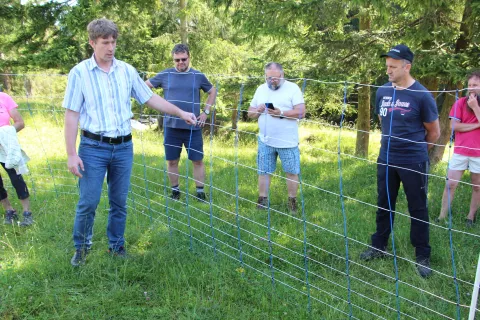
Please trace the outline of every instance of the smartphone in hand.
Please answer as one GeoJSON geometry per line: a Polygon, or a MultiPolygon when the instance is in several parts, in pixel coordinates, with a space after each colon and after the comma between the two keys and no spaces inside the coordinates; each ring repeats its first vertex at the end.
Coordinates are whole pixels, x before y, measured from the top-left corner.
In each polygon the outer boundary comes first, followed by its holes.
{"type": "Polygon", "coordinates": [[[265,103],[266,108],[274,110],[275,108],[273,105],[273,103],[265,103]]]}

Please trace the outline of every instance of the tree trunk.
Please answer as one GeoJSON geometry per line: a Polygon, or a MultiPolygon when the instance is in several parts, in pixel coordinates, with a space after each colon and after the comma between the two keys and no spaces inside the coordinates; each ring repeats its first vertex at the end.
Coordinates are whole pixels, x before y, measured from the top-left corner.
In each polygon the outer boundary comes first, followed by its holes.
{"type": "MultiPolygon", "coordinates": [[[[231,124],[233,130],[236,130],[238,125],[238,105],[236,105],[232,104],[231,124]]],[[[242,102],[238,100],[240,99],[240,92],[236,91],[233,92],[233,93],[229,95],[229,99],[230,97],[232,101],[239,101],[239,104],[240,103],[242,102]]],[[[242,116],[242,114],[239,115],[242,116]]]]}
{"type": "MultiPolygon", "coordinates": [[[[450,124],[449,114],[451,107],[455,102],[455,95],[449,94],[445,97],[444,102],[439,114],[440,129],[440,136],[436,143],[437,144],[430,149],[429,154],[430,161],[431,165],[435,165],[442,160],[446,145],[450,144],[449,143],[451,133],[450,124]]],[[[449,83],[446,90],[453,90],[462,88],[462,83],[458,82],[457,84],[449,83]]]]}
{"type": "Polygon", "coordinates": [[[212,127],[213,133],[215,136],[218,130],[219,124],[220,123],[217,123],[216,111],[215,113],[214,111],[211,115],[213,118],[212,122],[213,124],[213,129],[212,127]]]}
{"type": "Polygon", "coordinates": [[[471,41],[471,32],[474,19],[471,18],[473,9],[472,8],[472,0],[466,0],[463,14],[462,18],[462,22],[460,26],[460,35],[456,42],[455,52],[457,53],[466,49],[469,45],[471,41]]]}
{"type": "Polygon", "coordinates": [[[357,130],[356,145],[355,156],[368,157],[369,136],[370,132],[370,86],[362,86],[358,91],[358,103],[357,126],[357,130]]]}
{"type": "MultiPolygon", "coordinates": [[[[439,82],[438,77],[434,76],[426,76],[428,77],[423,77],[419,79],[419,82],[424,86],[430,91],[438,91],[439,87],[439,82]]],[[[437,99],[438,93],[439,92],[432,92],[434,99],[437,99]]]]}
{"type": "Polygon", "coordinates": [[[237,129],[237,119],[238,113],[237,109],[234,109],[232,112],[231,120],[232,122],[232,129],[235,130],[237,129]]]}
{"type": "Polygon", "coordinates": [[[187,17],[186,10],[187,0],[180,0],[179,4],[180,6],[180,31],[181,41],[183,44],[187,44],[188,42],[187,22],[187,17]]]}
{"type": "Polygon", "coordinates": [[[32,95],[32,84],[30,79],[28,78],[27,77],[24,81],[24,86],[25,92],[27,96],[27,97],[31,97],[32,95]]]}
{"type": "MultiPolygon", "coordinates": [[[[356,143],[355,156],[368,157],[369,138],[370,132],[370,86],[361,86],[358,91],[358,103],[357,126],[357,132],[356,143]]],[[[370,30],[370,18],[367,11],[366,13],[360,16],[360,30],[370,30]]],[[[365,76],[362,80],[362,83],[370,83],[369,77],[365,76]]],[[[364,68],[365,75],[368,73],[368,68],[364,68]]]]}
{"type": "Polygon", "coordinates": [[[6,91],[11,90],[12,87],[11,82],[12,84],[11,77],[9,74],[10,73],[7,69],[2,77],[2,87],[3,91],[6,91]]]}
{"type": "Polygon", "coordinates": [[[209,116],[213,118],[207,118],[207,122],[203,128],[203,131],[204,135],[209,135],[212,129],[213,131],[213,135],[216,135],[218,130],[218,125],[219,125],[216,120],[216,112],[211,112],[209,116]]]}

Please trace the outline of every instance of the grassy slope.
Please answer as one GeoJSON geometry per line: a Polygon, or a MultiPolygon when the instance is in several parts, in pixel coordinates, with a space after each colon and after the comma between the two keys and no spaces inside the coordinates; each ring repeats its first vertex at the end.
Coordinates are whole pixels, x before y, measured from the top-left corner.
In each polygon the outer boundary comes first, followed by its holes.
{"type": "MultiPolygon", "coordinates": [[[[195,182],[188,180],[190,196],[183,195],[181,204],[166,200],[162,138],[153,132],[135,135],[135,160],[126,237],[130,258],[126,260],[113,259],[106,255],[107,243],[105,235],[107,207],[105,196],[100,203],[95,226],[94,249],[84,268],[72,269],[69,263],[72,252],[71,234],[76,200],[75,180],[66,171],[60,113],[37,114],[33,117],[25,115],[28,127],[21,134],[22,145],[33,160],[29,163],[33,174],[28,178],[37,224],[27,229],[0,226],[0,314],[4,319],[29,318],[58,319],[131,319],[135,318],[214,319],[307,318],[307,292],[311,295],[312,315],[329,319],[343,318],[349,313],[345,257],[344,223],[339,194],[339,174],[337,156],[338,130],[312,125],[302,127],[302,162],[303,194],[308,224],[304,226],[301,214],[296,217],[286,216],[286,186],[282,177],[274,178],[271,190],[270,235],[273,245],[269,246],[268,214],[254,209],[257,192],[255,165],[256,137],[243,132],[239,135],[238,168],[235,167],[234,133],[221,128],[210,148],[210,141],[206,138],[205,149],[208,182],[211,174],[214,187],[212,206],[197,203],[192,197],[195,182]],[[309,286],[305,281],[303,250],[304,230],[306,230],[309,286]],[[240,233],[243,265],[239,263],[238,237],[240,233]],[[270,261],[274,267],[275,287],[272,291],[270,261]],[[238,178],[238,207],[236,203],[236,174],[238,178]]],[[[351,198],[344,201],[350,265],[350,279],[352,310],[354,316],[361,319],[373,318],[367,311],[392,319],[396,311],[395,282],[390,278],[395,276],[392,260],[362,263],[357,259],[374,229],[375,209],[361,202],[376,204],[376,175],[375,164],[342,155],[343,194],[351,198]]],[[[456,318],[456,307],[435,297],[440,296],[455,302],[455,288],[451,278],[437,274],[427,281],[419,278],[410,262],[400,259],[398,263],[400,304],[401,311],[416,318],[431,319],[440,317],[430,309],[456,318]],[[408,300],[418,303],[429,309],[416,306],[408,300]]],[[[473,283],[478,249],[476,237],[454,231],[453,238],[458,278],[473,283]]],[[[452,276],[448,230],[431,226],[432,264],[435,269],[452,276]]],[[[409,240],[409,218],[397,215],[395,228],[397,255],[412,260],[414,256],[409,240]]],[[[478,229],[466,230],[463,225],[464,213],[468,209],[470,188],[461,186],[454,204],[453,228],[478,235],[478,229]]],[[[438,214],[444,180],[431,177],[429,201],[431,219],[438,214]]],[[[355,134],[345,129],[342,133],[341,151],[347,154],[353,154],[355,134]]],[[[460,304],[469,304],[471,288],[468,284],[460,284],[460,304]]],[[[377,157],[379,135],[371,136],[370,161],[377,157]]],[[[400,194],[397,211],[407,212],[405,196],[400,194]]],[[[445,165],[441,164],[431,172],[444,177],[445,165]]],[[[256,131],[256,124],[243,124],[241,130],[256,131]]],[[[182,161],[181,173],[186,174],[186,161],[182,161]]],[[[182,177],[181,185],[184,190],[187,182],[182,177]]],[[[466,317],[468,311],[462,308],[462,317],[466,317]]]]}

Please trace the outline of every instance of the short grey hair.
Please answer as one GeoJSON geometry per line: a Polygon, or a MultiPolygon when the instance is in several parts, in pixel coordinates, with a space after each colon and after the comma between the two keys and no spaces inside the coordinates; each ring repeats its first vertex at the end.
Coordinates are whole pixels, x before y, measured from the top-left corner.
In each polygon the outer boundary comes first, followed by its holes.
{"type": "Polygon", "coordinates": [[[116,40],[118,36],[118,29],[116,25],[113,21],[103,18],[100,19],[97,19],[90,22],[87,27],[88,34],[90,40],[95,41],[100,37],[105,39],[111,36],[116,40]]]}
{"type": "Polygon", "coordinates": [[[282,65],[278,63],[274,62],[270,62],[265,65],[264,71],[275,69],[278,70],[283,74],[284,72],[282,65]]]}
{"type": "Polygon", "coordinates": [[[402,66],[406,66],[408,64],[412,65],[412,62],[408,60],[404,59],[402,59],[403,64],[402,65],[402,66]]]}
{"type": "Polygon", "coordinates": [[[172,55],[180,53],[188,53],[186,54],[190,57],[189,49],[188,45],[184,44],[176,44],[172,50],[172,52],[171,50],[172,55]]]}

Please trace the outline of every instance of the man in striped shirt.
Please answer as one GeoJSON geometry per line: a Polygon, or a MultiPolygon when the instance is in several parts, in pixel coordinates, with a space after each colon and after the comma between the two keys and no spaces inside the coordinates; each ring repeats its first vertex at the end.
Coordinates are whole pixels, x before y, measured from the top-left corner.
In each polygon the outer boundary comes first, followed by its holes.
{"type": "Polygon", "coordinates": [[[106,19],[97,19],[88,24],[89,43],[95,52],[92,57],[81,62],[70,71],[63,106],[66,110],[65,117],[65,137],[69,171],[79,178],[79,190],[80,196],[76,211],[73,234],[73,239],[76,250],[71,262],[74,267],[85,263],[85,258],[92,244],[93,228],[95,211],[99,203],[105,174],[107,174],[108,194],[110,207],[108,216],[107,235],[109,239],[109,252],[113,255],[124,257],[126,253],[124,246],[124,235],[127,211],[126,206],[133,160],[133,149],[130,120],[133,115],[131,108],[131,96],[140,103],[145,104],[158,111],[168,113],[178,117],[189,124],[196,125],[196,119],[193,114],[183,111],[152,92],[146,85],[132,66],[114,58],[118,29],[114,23],[106,19]],[[80,124],[81,138],[77,154],[75,147],[78,130],[80,124]]]}

